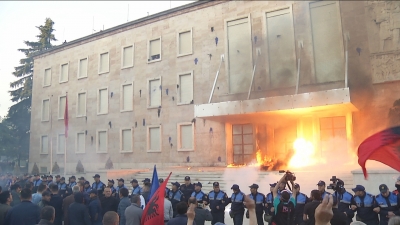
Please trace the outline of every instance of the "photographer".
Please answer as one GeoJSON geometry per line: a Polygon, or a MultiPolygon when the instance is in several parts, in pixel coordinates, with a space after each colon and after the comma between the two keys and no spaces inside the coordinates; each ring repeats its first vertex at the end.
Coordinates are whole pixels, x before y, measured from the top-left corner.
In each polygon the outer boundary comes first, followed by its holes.
{"type": "Polygon", "coordinates": [[[354,216],[354,211],[350,208],[351,204],[354,200],[353,195],[346,191],[344,187],[344,183],[341,179],[336,179],[336,177],[332,177],[331,181],[333,181],[333,185],[332,183],[327,189],[332,188],[335,192],[333,193],[333,197],[338,199],[338,210],[346,215],[348,220],[348,223],[351,223],[354,216]]]}
{"type": "MultiPolygon", "coordinates": [[[[290,193],[286,191],[282,191],[280,197],[278,194],[278,188],[282,186],[283,182],[285,185],[286,183],[289,179],[287,178],[291,178],[293,177],[291,173],[287,172],[280,180],[273,190],[273,195],[274,199],[273,204],[275,211],[275,215],[272,222],[274,222],[279,225],[293,225],[294,223],[294,215],[295,205],[296,205],[294,197],[290,197],[290,193]]],[[[293,196],[297,195],[296,189],[294,189],[293,192],[293,196]]],[[[292,179],[290,179],[290,183],[294,184],[292,179]]]]}
{"type": "Polygon", "coordinates": [[[211,221],[213,218],[210,211],[206,209],[204,209],[204,204],[202,203],[198,203],[195,197],[190,197],[188,201],[188,202],[189,205],[193,204],[197,207],[193,210],[195,211],[195,216],[194,220],[196,224],[197,225],[204,225],[205,223],[205,221],[211,221]]]}
{"type": "Polygon", "coordinates": [[[351,205],[351,209],[356,212],[357,212],[357,221],[361,221],[365,223],[367,225],[378,225],[379,223],[378,215],[373,211],[373,207],[375,203],[375,196],[365,192],[365,188],[361,185],[356,185],[356,187],[352,189],[355,194],[351,205]]]}

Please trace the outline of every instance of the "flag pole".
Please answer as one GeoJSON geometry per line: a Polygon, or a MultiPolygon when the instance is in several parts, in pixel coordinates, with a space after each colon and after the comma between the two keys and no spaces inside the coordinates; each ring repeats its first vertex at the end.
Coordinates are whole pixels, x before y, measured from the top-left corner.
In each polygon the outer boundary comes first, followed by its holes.
{"type": "Polygon", "coordinates": [[[64,115],[64,119],[65,131],[64,135],[65,139],[64,148],[64,177],[66,177],[67,165],[67,151],[68,133],[68,92],[66,92],[66,102],[64,115]]]}
{"type": "Polygon", "coordinates": [[[52,126],[52,119],[51,100],[52,94],[49,99],[49,109],[50,125],[50,139],[51,137],[50,142],[51,146],[50,153],[50,174],[52,173],[53,157],[53,141],[52,143],[53,139],[52,126]]]}

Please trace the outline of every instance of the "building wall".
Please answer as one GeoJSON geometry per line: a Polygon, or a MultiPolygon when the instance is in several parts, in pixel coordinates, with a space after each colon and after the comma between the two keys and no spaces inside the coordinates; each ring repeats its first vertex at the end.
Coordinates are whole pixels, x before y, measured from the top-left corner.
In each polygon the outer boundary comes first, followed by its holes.
{"type": "MultiPolygon", "coordinates": [[[[52,135],[53,160],[62,167],[64,154],[56,154],[57,142],[57,134],[64,133],[64,119],[57,119],[58,109],[58,97],[68,92],[69,122],[69,137],[67,141],[67,160],[68,170],[73,170],[80,159],[87,170],[95,170],[103,168],[107,159],[111,158],[115,168],[149,167],[155,163],[164,165],[211,166],[226,165],[232,156],[226,153],[226,124],[197,118],[194,123],[194,151],[177,151],[178,139],[177,124],[186,122],[191,123],[194,118],[193,104],[207,103],[220,61],[222,53],[226,58],[222,64],[212,102],[247,99],[247,92],[230,94],[229,83],[229,58],[226,22],[245,17],[249,18],[252,64],[257,61],[251,98],[267,97],[295,93],[293,77],[287,79],[283,78],[277,84],[272,84],[273,79],[269,76],[271,66],[284,65],[284,61],[271,65],[271,60],[274,55],[268,47],[266,13],[287,8],[293,21],[292,30],[282,31],[282,35],[293,35],[294,52],[288,56],[296,61],[301,58],[300,80],[299,93],[345,87],[344,74],[337,75],[339,78],[329,82],[320,82],[316,74],[310,8],[311,2],[273,1],[230,1],[228,2],[209,2],[192,8],[174,12],[118,30],[101,34],[91,38],[39,56],[35,58],[32,110],[30,157],[30,167],[36,162],[39,167],[50,167],[50,154],[40,154],[40,135],[52,135]],[[188,71],[193,71],[193,103],[184,105],[177,105],[177,75],[188,71]],[[160,113],[158,117],[159,108],[148,108],[148,79],[161,77],[161,87],[162,92],[160,113]],[[162,125],[161,152],[147,152],[147,128],[151,125],[162,125]],[[177,57],[177,33],[183,31],[192,29],[192,54],[177,57]],[[121,85],[133,82],[133,111],[120,113],[121,85]],[[133,153],[120,153],[120,128],[133,128],[133,153]],[[161,61],[151,63],[147,63],[148,41],[161,36],[161,61]],[[97,115],[97,90],[106,86],[109,91],[108,113],[104,115],[97,115]],[[134,44],[134,67],[121,70],[121,48],[134,44]],[[96,132],[100,129],[108,130],[108,146],[107,153],[96,153],[96,132]],[[81,91],[87,91],[87,116],[76,118],[77,95],[81,91]],[[50,103],[52,122],[41,122],[41,101],[46,98],[51,98],[50,103]],[[109,52],[109,73],[98,75],[99,55],[104,52],[109,52]],[[85,132],[86,150],[84,154],[75,154],[76,132],[85,132]],[[77,79],[78,60],[88,56],[88,78],[77,79]],[[69,81],[59,84],[60,65],[69,61],[69,81]],[[51,68],[52,83],[48,88],[42,86],[45,68],[51,68]],[[256,61],[258,49],[262,52],[256,61]],[[299,41],[304,44],[299,49],[299,41]]],[[[397,59],[396,50],[386,44],[383,50],[376,47],[379,42],[377,35],[386,40],[384,35],[376,31],[376,24],[371,17],[380,15],[374,8],[383,3],[368,3],[356,1],[336,2],[339,14],[337,23],[342,27],[338,34],[342,37],[348,32],[350,39],[348,43],[349,65],[349,86],[352,93],[352,100],[360,111],[353,115],[354,144],[361,141],[364,137],[383,125],[383,120],[376,120],[377,115],[384,115],[395,99],[399,98],[400,87],[397,82],[385,83],[390,78],[378,79],[377,69],[391,73],[397,59]],[[391,64],[381,62],[387,59],[381,57],[391,57],[391,64]]],[[[338,46],[328,47],[326,54],[330,54],[331,48],[339,48],[341,55],[338,59],[344,68],[345,38],[338,46]]],[[[251,70],[247,75],[250,80],[251,70]]],[[[390,81],[399,80],[391,77],[390,81]]]]}

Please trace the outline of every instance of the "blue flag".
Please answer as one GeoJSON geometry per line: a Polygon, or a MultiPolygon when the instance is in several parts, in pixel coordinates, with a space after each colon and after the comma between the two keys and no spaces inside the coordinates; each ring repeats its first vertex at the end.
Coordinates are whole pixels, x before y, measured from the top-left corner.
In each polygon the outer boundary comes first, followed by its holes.
{"type": "Polygon", "coordinates": [[[157,175],[156,165],[154,165],[154,167],[152,179],[152,184],[149,197],[147,200],[150,200],[155,193],[159,187],[158,174],[157,175]]]}

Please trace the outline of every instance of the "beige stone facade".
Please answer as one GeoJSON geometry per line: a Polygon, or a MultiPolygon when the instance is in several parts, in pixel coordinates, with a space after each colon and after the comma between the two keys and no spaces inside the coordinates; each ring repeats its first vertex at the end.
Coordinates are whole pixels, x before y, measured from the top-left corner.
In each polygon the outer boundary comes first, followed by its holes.
{"type": "Polygon", "coordinates": [[[149,167],[156,163],[165,166],[225,166],[232,163],[243,164],[255,158],[257,149],[270,158],[286,159],[296,138],[303,137],[313,142],[322,157],[338,154],[350,154],[365,137],[388,126],[388,112],[394,101],[400,98],[398,45],[400,23],[397,3],[350,1],[333,2],[253,1],[212,1],[194,3],[124,24],[56,47],[35,57],[30,150],[30,169],[36,162],[43,173],[50,170],[51,160],[64,168],[64,145],[67,151],[67,171],[74,171],[77,161],[81,160],[86,170],[92,171],[103,169],[107,160],[111,159],[115,169],[149,167]],[[65,145],[63,141],[64,128],[63,107],[64,95],[68,95],[69,135],[65,145]],[[215,77],[221,63],[219,74],[210,105],[209,100],[215,77]],[[272,104],[260,111],[249,103],[251,99],[256,104],[272,104]],[[219,102],[214,111],[199,114],[196,109],[210,109],[219,102]],[[235,101],[241,104],[243,113],[235,113],[238,109],[235,101]],[[328,147],[335,143],[343,149],[328,147]],[[248,90],[252,82],[251,92],[248,100],[248,90]],[[254,63],[256,67],[252,81],[254,63]],[[330,91],[327,97],[322,94],[330,91]],[[346,63],[348,68],[346,80],[346,63]]]}

